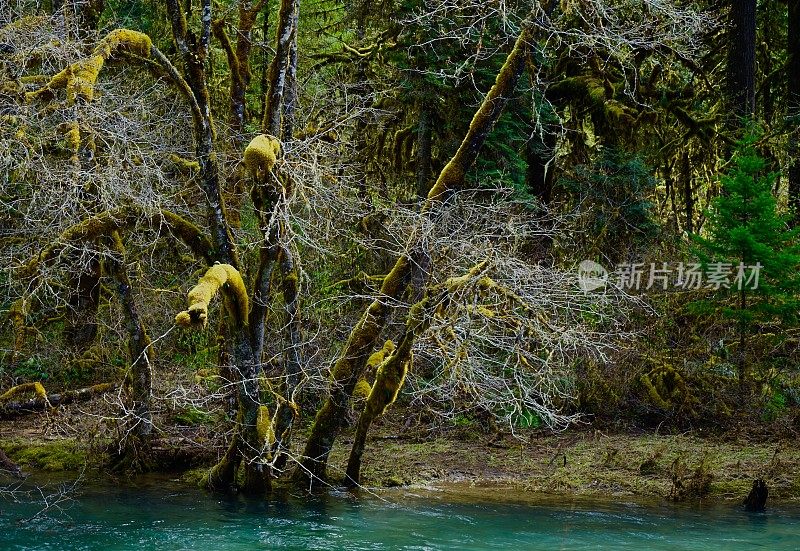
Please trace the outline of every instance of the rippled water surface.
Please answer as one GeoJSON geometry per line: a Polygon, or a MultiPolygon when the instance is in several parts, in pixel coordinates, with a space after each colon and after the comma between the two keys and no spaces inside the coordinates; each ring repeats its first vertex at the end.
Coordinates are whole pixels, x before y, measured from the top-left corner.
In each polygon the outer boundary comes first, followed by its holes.
{"type": "Polygon", "coordinates": [[[382,499],[338,493],[312,498],[289,496],[267,502],[254,502],[236,498],[218,498],[171,482],[151,482],[134,486],[83,487],[67,502],[50,495],[50,508],[44,511],[41,496],[25,492],[0,499],[0,550],[129,550],[133,549],[158,550],[348,549],[468,550],[489,549],[698,549],[800,549],[800,508],[775,506],[763,514],[748,514],[733,506],[696,507],[593,502],[532,504],[465,501],[434,493],[415,495],[413,491],[392,492],[382,499]]]}

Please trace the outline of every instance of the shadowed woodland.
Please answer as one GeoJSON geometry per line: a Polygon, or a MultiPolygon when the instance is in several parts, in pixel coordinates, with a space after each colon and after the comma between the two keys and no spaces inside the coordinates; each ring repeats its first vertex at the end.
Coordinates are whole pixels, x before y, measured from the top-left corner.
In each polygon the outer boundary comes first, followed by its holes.
{"type": "MultiPolygon", "coordinates": [[[[465,427],[534,441],[545,432],[592,429],[794,436],[800,421],[800,381],[797,322],[800,251],[794,215],[800,203],[797,120],[800,104],[800,2],[575,0],[535,2],[270,0],[8,1],[0,5],[0,318],[0,416],[12,437],[23,422],[42,425],[48,437],[78,439],[95,451],[105,470],[142,472],[202,465],[198,479],[203,488],[264,495],[275,485],[361,484],[365,445],[375,427],[424,439],[465,427]],[[612,279],[639,265],[642,284],[583,289],[577,266],[586,259],[607,267],[612,279]],[[687,266],[734,270],[717,284],[685,285],[687,266]],[[736,284],[736,267],[760,268],[757,286],[736,284]],[[347,446],[346,469],[328,465],[333,448],[347,446]]],[[[0,451],[1,467],[19,476],[19,468],[0,451]]]]}

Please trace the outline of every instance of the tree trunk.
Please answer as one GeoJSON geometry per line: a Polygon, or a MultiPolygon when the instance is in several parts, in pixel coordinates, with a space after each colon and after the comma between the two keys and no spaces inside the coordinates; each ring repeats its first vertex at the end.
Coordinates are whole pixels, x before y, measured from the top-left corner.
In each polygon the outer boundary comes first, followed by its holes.
{"type": "Polygon", "coordinates": [[[281,0],[279,13],[275,55],[269,68],[269,86],[265,112],[262,124],[262,131],[277,137],[281,136],[282,123],[281,123],[288,68],[289,63],[295,13],[298,6],[297,0],[281,0]]]}
{"type": "Polygon", "coordinates": [[[293,425],[299,413],[296,405],[295,396],[303,370],[301,353],[302,339],[301,319],[299,313],[299,279],[297,269],[292,256],[291,251],[288,247],[284,247],[281,254],[281,271],[283,283],[284,307],[285,316],[284,323],[284,373],[281,391],[283,399],[279,404],[275,417],[273,455],[273,463],[278,471],[284,469],[291,440],[293,425]]]}
{"type": "Polygon", "coordinates": [[[538,199],[544,205],[548,205],[552,199],[556,139],[556,135],[543,128],[541,134],[536,131],[527,144],[526,151],[527,170],[526,175],[526,186],[530,194],[538,199]]]}
{"type": "Polygon", "coordinates": [[[800,0],[788,0],[788,24],[787,101],[787,112],[790,122],[789,127],[791,131],[789,135],[789,157],[788,180],[789,202],[795,213],[793,224],[797,225],[800,212],[800,158],[800,139],[797,132],[798,126],[797,122],[800,118],[800,0]]]}
{"type": "MultiPolygon", "coordinates": [[[[196,154],[200,168],[200,183],[206,197],[213,243],[217,260],[234,268],[237,272],[241,271],[232,233],[225,214],[225,207],[220,188],[220,174],[214,147],[214,135],[205,65],[209,50],[212,23],[211,0],[202,0],[200,34],[190,30],[179,0],[166,0],[177,49],[183,58],[187,73],[186,82],[189,88],[193,114],[196,154]]],[[[226,489],[235,483],[236,470],[243,460],[244,466],[244,480],[241,491],[254,494],[262,493],[270,484],[260,455],[265,451],[258,436],[257,421],[260,407],[257,371],[259,363],[255,357],[247,325],[247,312],[239,313],[241,319],[229,319],[228,336],[232,340],[234,373],[237,378],[238,400],[238,412],[235,433],[228,451],[219,464],[212,469],[206,481],[208,489],[226,489]]]]}
{"type": "Polygon", "coordinates": [[[134,419],[132,434],[137,441],[134,446],[145,444],[152,432],[152,420],[150,408],[150,397],[152,388],[151,365],[152,359],[151,342],[134,301],[132,285],[128,276],[125,260],[125,250],[118,232],[114,232],[111,238],[112,249],[118,257],[109,261],[110,269],[116,282],[118,292],[125,316],[129,337],[130,372],[127,377],[127,391],[130,401],[130,406],[134,419]]]}
{"type": "MultiPolygon", "coordinates": [[[[301,482],[312,486],[325,478],[328,456],[339,433],[349,401],[356,383],[362,375],[368,358],[373,351],[389,312],[389,303],[402,295],[411,278],[413,266],[408,253],[400,257],[384,281],[379,296],[375,298],[352,331],[332,371],[329,396],[317,414],[296,475],[301,482]]],[[[468,131],[458,150],[440,174],[423,207],[423,212],[432,217],[436,205],[445,200],[448,195],[462,186],[466,172],[473,164],[481,147],[500,115],[522,72],[529,49],[529,34],[527,30],[521,33],[493,85],[473,118],[468,131]]]]}
{"type": "Polygon", "coordinates": [[[752,117],[755,107],[755,54],[756,32],[756,0],[731,0],[730,21],[727,66],[727,94],[731,114],[737,117],[752,117]]]}
{"type": "Polygon", "coordinates": [[[295,4],[292,16],[292,31],[287,63],[285,99],[283,107],[283,116],[281,138],[284,143],[288,142],[294,137],[295,121],[295,114],[297,105],[298,91],[297,73],[298,53],[299,11],[300,5],[298,0],[294,0],[295,4]]]}

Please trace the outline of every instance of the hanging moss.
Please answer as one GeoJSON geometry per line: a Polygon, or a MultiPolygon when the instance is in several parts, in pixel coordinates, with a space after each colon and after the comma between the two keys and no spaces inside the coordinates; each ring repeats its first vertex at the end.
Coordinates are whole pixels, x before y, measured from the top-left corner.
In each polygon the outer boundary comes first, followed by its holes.
{"type": "Polygon", "coordinates": [[[222,287],[229,291],[231,299],[229,307],[233,323],[237,325],[247,325],[248,297],[244,283],[238,270],[227,264],[218,264],[211,267],[188,294],[189,309],[176,314],[175,321],[177,325],[185,327],[205,327],[207,323],[209,303],[222,287]]]}
{"type": "Polygon", "coordinates": [[[382,348],[374,353],[370,356],[367,362],[367,368],[375,368],[379,366],[384,360],[384,359],[394,351],[396,347],[392,340],[387,340],[384,344],[382,348]]]}
{"type": "Polygon", "coordinates": [[[268,172],[271,172],[276,163],[281,150],[280,141],[273,136],[266,134],[259,134],[249,143],[244,152],[243,161],[251,177],[257,182],[265,182],[268,172]]]}
{"type": "Polygon", "coordinates": [[[73,154],[77,154],[79,150],[81,143],[81,135],[78,123],[74,121],[68,123],[67,130],[64,135],[68,147],[73,154]]]}
{"type": "Polygon", "coordinates": [[[357,383],[354,389],[353,394],[353,399],[358,402],[362,402],[366,400],[369,396],[372,390],[372,385],[365,379],[360,379],[357,383]]]}

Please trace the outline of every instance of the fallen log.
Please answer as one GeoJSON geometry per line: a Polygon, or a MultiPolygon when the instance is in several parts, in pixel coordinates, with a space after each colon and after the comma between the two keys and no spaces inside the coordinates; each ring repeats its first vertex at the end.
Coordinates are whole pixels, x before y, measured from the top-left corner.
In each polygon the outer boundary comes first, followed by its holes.
{"type": "Polygon", "coordinates": [[[44,411],[72,403],[86,401],[96,396],[115,390],[119,387],[119,383],[101,383],[88,387],[46,395],[38,392],[35,397],[27,400],[0,403],[0,419],[8,419],[20,416],[44,411]]]}

